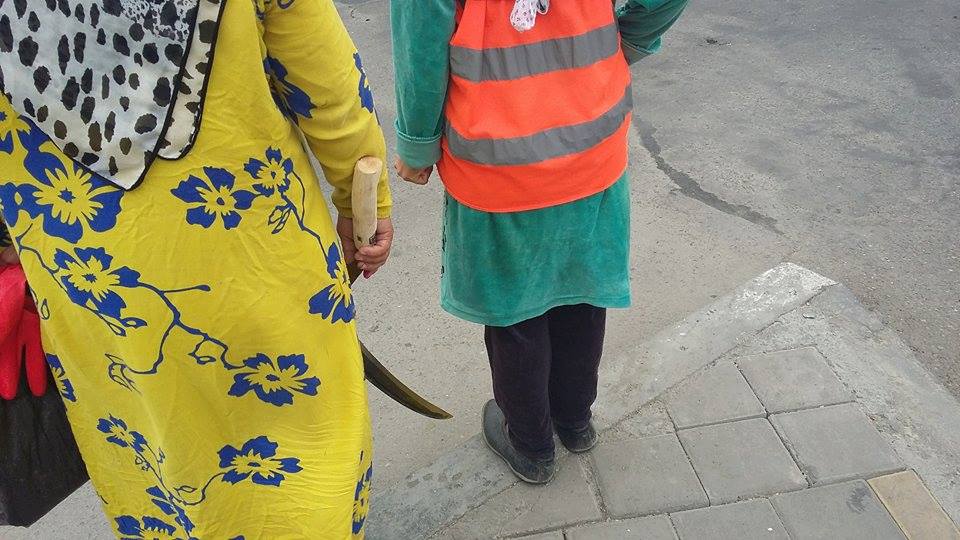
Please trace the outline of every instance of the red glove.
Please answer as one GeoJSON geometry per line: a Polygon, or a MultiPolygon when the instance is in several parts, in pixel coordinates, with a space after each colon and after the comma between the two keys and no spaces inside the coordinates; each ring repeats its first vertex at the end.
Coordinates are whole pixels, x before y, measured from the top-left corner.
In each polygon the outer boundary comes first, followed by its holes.
{"type": "Polygon", "coordinates": [[[45,356],[42,350],[40,335],[40,320],[35,306],[27,291],[26,279],[22,269],[19,265],[0,266],[0,398],[9,400],[16,397],[20,382],[22,365],[26,367],[28,386],[32,394],[38,397],[45,394],[48,382],[45,356]]]}

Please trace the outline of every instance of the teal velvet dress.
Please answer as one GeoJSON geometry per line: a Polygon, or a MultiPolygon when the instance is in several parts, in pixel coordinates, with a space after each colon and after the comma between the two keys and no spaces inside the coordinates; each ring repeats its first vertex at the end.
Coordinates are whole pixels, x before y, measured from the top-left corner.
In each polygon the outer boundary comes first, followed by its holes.
{"type": "MultiPolygon", "coordinates": [[[[508,326],[539,316],[556,306],[586,304],[607,308],[622,308],[630,305],[629,264],[629,182],[625,173],[615,184],[600,193],[562,205],[523,212],[491,213],[468,208],[446,193],[444,206],[441,293],[441,305],[446,311],[465,320],[491,326],[508,326]]],[[[391,0],[398,111],[397,128],[399,156],[411,167],[427,167],[440,159],[440,141],[444,126],[443,109],[447,92],[449,41],[455,29],[455,0],[391,0]]],[[[631,64],[660,49],[661,35],[676,21],[688,0],[629,0],[616,11],[626,57],[631,64]]]]}

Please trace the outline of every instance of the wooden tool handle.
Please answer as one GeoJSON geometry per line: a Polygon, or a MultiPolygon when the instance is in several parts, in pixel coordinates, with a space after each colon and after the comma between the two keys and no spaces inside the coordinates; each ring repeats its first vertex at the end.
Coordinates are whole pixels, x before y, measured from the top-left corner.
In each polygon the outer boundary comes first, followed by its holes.
{"type": "Polygon", "coordinates": [[[376,232],[377,224],[377,198],[378,186],[384,165],[381,159],[370,155],[359,160],[355,167],[352,189],[353,231],[353,239],[357,249],[363,246],[369,245],[376,232]]]}

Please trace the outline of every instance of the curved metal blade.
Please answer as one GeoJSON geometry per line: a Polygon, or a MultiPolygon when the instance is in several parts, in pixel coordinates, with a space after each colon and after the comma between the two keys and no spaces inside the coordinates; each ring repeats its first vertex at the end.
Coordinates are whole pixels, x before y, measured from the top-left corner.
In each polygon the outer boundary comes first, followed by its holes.
{"type": "Polygon", "coordinates": [[[448,419],[453,417],[449,413],[425,399],[405,385],[386,368],[378,360],[366,347],[361,341],[360,343],[366,379],[389,397],[411,410],[428,417],[436,419],[448,419]]]}
{"type": "MultiPolygon", "coordinates": [[[[363,361],[365,377],[376,387],[389,397],[410,410],[434,419],[450,419],[452,415],[424,398],[408,387],[389,371],[360,340],[360,345],[363,361]]],[[[361,272],[352,263],[348,268],[351,285],[355,281],[361,272]]]]}

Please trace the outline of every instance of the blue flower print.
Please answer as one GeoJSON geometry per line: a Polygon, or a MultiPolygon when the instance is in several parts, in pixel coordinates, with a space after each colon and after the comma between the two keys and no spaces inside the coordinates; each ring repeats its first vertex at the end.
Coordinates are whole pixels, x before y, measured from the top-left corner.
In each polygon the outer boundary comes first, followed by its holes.
{"type": "Polygon", "coordinates": [[[131,448],[138,452],[142,452],[146,446],[147,442],[143,435],[136,431],[129,430],[126,423],[123,420],[110,415],[108,419],[100,418],[97,429],[101,432],[107,435],[106,440],[123,448],[131,448]]]}
{"type": "Polygon", "coordinates": [[[362,61],[359,52],[353,54],[356,67],[360,73],[359,86],[359,95],[362,107],[372,113],[374,112],[374,103],[373,94],[370,88],[368,80],[362,65],[362,61]]]}
{"type": "MultiPolygon", "coordinates": [[[[277,0],[276,5],[281,9],[286,9],[290,7],[294,4],[295,0],[277,0]]],[[[265,6],[268,6],[274,2],[274,0],[264,0],[265,6]]]]}
{"type": "Polygon", "coordinates": [[[258,398],[265,402],[278,406],[293,404],[294,392],[310,396],[316,396],[321,381],[315,376],[307,376],[308,367],[304,355],[293,355],[279,356],[275,362],[265,354],[261,353],[244,361],[245,369],[234,376],[234,383],[229,391],[229,395],[240,397],[251,391],[255,392],[258,398]]]}
{"type": "MultiPolygon", "coordinates": [[[[33,199],[36,187],[28,184],[19,185],[10,183],[0,185],[0,216],[7,225],[11,227],[15,227],[20,217],[21,211],[25,211],[24,202],[33,199]]],[[[31,202],[30,205],[31,210],[36,214],[37,206],[31,202]]]]}
{"type": "Polygon", "coordinates": [[[148,516],[144,516],[141,521],[132,516],[126,515],[115,518],[118,533],[119,533],[121,540],[183,540],[182,535],[178,535],[175,527],[157,518],[148,516]]]}
{"type": "Polygon", "coordinates": [[[272,226],[272,234],[277,234],[284,229],[290,217],[294,215],[295,207],[293,203],[285,202],[275,207],[268,218],[268,225],[272,226]]]}
{"type": "Polygon", "coordinates": [[[67,377],[64,369],[60,360],[56,355],[50,354],[46,354],[46,360],[49,366],[59,392],[63,399],[72,402],[77,402],[73,385],[67,377]]]}
{"type": "Polygon", "coordinates": [[[369,511],[369,501],[372,476],[372,465],[367,468],[363,476],[358,480],[355,491],[355,496],[353,512],[352,531],[354,535],[358,535],[362,530],[369,511]]]}
{"type": "Polygon", "coordinates": [[[309,302],[309,313],[314,314],[320,314],[324,319],[330,317],[333,323],[338,321],[349,322],[353,320],[355,313],[355,307],[349,283],[349,274],[345,263],[340,254],[338,245],[334,242],[328,251],[326,260],[328,275],[336,281],[312,297],[309,302]]]}
{"type": "Polygon", "coordinates": [[[302,471],[299,459],[291,457],[281,458],[276,458],[277,443],[269,440],[266,436],[260,436],[244,443],[242,447],[238,449],[230,445],[225,446],[219,451],[220,467],[225,470],[223,481],[233,484],[243,481],[249,477],[253,483],[262,485],[279,486],[286,477],[283,473],[292,474],[302,471]]]}
{"type": "Polygon", "coordinates": [[[290,185],[290,176],[293,172],[293,161],[289,158],[284,158],[278,148],[268,148],[265,154],[266,162],[252,157],[243,168],[257,181],[253,188],[262,195],[267,196],[273,195],[276,190],[281,193],[286,192],[290,185]]]}
{"type": "Polygon", "coordinates": [[[180,183],[178,187],[172,190],[173,195],[185,202],[193,205],[186,211],[186,219],[188,223],[210,228],[219,216],[226,230],[232,229],[238,226],[241,220],[240,210],[249,209],[256,195],[252,192],[235,188],[235,176],[223,168],[204,167],[204,178],[191,175],[180,183]]]}
{"type": "MultiPolygon", "coordinates": [[[[70,299],[76,304],[93,310],[98,313],[119,319],[126,304],[118,292],[119,288],[131,288],[139,285],[140,274],[127,267],[112,268],[113,258],[102,248],[76,248],[73,255],[58,249],[54,256],[54,261],[59,269],[58,275],[70,299]]],[[[146,324],[137,318],[122,321],[126,327],[139,327],[146,324]]]]}
{"type": "Polygon", "coordinates": [[[32,126],[12,108],[12,104],[2,96],[0,96],[0,152],[12,153],[14,145],[14,138],[29,132],[32,126]]]}
{"type": "Polygon", "coordinates": [[[100,177],[90,173],[70,159],[62,155],[52,142],[46,140],[34,151],[29,152],[24,161],[24,167],[37,180],[37,184],[12,187],[8,183],[3,189],[2,197],[5,208],[11,201],[15,207],[4,212],[18,212],[21,208],[33,217],[43,216],[43,229],[45,233],[75,244],[83,236],[85,228],[97,232],[106,232],[114,227],[121,209],[120,202],[124,192],[100,177]]]}
{"type": "Polygon", "coordinates": [[[287,79],[288,72],[284,65],[276,58],[268,57],[264,61],[264,67],[270,83],[274,100],[283,114],[296,121],[297,115],[307,118],[311,117],[314,106],[308,94],[287,79]]]}
{"type": "Polygon", "coordinates": [[[154,486],[145,491],[151,498],[152,503],[159,508],[165,515],[174,517],[176,523],[180,525],[188,534],[195,528],[195,524],[191,521],[183,507],[171,496],[159,487],[154,486]]]}

